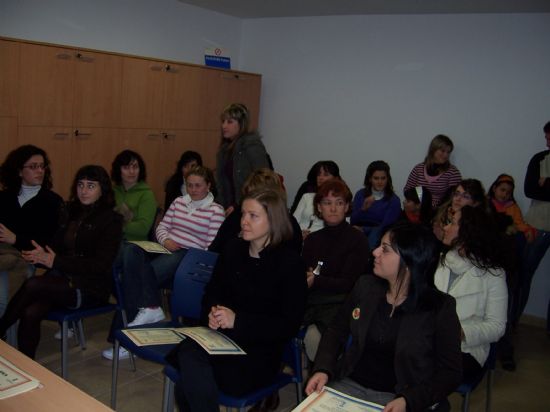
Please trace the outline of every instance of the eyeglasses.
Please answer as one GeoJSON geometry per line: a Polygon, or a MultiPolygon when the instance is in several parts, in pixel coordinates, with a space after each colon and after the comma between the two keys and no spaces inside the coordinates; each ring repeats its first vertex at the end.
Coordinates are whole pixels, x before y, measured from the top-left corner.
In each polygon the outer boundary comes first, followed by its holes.
{"type": "Polygon", "coordinates": [[[43,170],[47,168],[47,166],[43,163],[33,163],[31,164],[22,166],[24,167],[22,168],[27,168],[32,170],[36,170],[40,169],[43,170]]]}
{"type": "Polygon", "coordinates": [[[457,198],[461,198],[465,200],[472,200],[472,196],[466,192],[460,192],[457,191],[453,192],[453,197],[457,198]]]}

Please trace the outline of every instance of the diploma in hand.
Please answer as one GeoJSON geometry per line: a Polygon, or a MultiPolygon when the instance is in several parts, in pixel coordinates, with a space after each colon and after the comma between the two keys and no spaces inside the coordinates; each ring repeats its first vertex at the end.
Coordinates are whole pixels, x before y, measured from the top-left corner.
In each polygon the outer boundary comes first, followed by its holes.
{"type": "Polygon", "coordinates": [[[173,328],[145,328],[143,329],[123,329],[122,332],[129,337],[132,342],[138,346],[160,345],[169,344],[177,344],[185,338],[175,332],[173,328]]]}
{"type": "Polygon", "coordinates": [[[362,400],[345,394],[326,386],[320,393],[314,392],[310,395],[291,412],[305,411],[312,412],[381,412],[384,408],[382,405],[362,400]]]}

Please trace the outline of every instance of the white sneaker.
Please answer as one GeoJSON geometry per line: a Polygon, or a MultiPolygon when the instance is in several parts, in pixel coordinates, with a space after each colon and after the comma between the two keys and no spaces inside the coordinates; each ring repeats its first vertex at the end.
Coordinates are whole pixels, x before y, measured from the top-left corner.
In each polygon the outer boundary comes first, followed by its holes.
{"type": "Polygon", "coordinates": [[[136,316],[132,322],[128,323],[128,326],[136,326],[145,324],[158,322],[164,320],[165,316],[162,308],[158,307],[153,309],[151,308],[141,308],[136,316]]]}
{"type": "MultiPolygon", "coordinates": [[[[113,347],[112,347],[102,351],[102,356],[107,359],[112,360],[113,358],[113,351],[114,353],[113,347]]],[[[130,358],[129,357],[129,352],[124,348],[120,346],[119,349],[119,360],[126,359],[130,358]]]]}
{"type": "MultiPolygon", "coordinates": [[[[58,340],[61,340],[62,338],[62,329],[60,329],[54,334],[54,338],[58,340]]],[[[74,337],[74,329],[72,328],[68,328],[67,336],[69,340],[70,339],[74,337]]]]}

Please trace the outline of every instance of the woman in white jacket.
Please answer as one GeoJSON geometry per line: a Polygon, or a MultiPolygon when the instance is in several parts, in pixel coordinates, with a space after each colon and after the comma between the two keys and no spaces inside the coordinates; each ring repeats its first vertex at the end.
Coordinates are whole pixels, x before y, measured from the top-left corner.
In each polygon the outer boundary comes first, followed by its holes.
{"type": "Polygon", "coordinates": [[[443,243],[451,248],[442,257],[435,275],[435,283],[438,289],[448,293],[456,299],[456,308],[461,327],[464,378],[467,378],[479,372],[488,357],[490,347],[490,343],[498,341],[505,331],[507,316],[507,288],[504,267],[507,267],[507,260],[505,240],[500,234],[491,216],[481,209],[466,205],[461,211],[455,213],[450,223],[444,227],[443,243]]]}

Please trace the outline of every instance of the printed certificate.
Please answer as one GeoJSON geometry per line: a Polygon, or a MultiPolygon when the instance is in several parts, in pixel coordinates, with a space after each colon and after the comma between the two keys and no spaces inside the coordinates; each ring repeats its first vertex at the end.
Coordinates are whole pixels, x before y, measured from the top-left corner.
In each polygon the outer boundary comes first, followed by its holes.
{"type": "Polygon", "coordinates": [[[299,405],[291,412],[305,411],[312,412],[380,412],[385,408],[381,405],[359,399],[345,394],[325,386],[324,390],[319,393],[315,392],[310,395],[299,405]]]}
{"type": "Polygon", "coordinates": [[[128,241],[128,243],[132,243],[138,246],[144,250],[150,253],[151,253],[171,254],[171,252],[159,243],[150,241],[128,241]]]}
{"type": "Polygon", "coordinates": [[[14,365],[3,357],[0,355],[0,399],[4,399],[15,395],[29,391],[41,385],[40,382],[34,378],[20,370],[14,365]]]}
{"type": "Polygon", "coordinates": [[[201,327],[186,327],[173,329],[176,331],[194,340],[210,354],[215,355],[245,355],[246,353],[234,342],[225,335],[207,327],[201,327]]]}
{"type": "Polygon", "coordinates": [[[145,328],[143,329],[123,329],[122,332],[127,336],[138,346],[160,345],[167,344],[176,344],[186,338],[175,332],[174,328],[145,328]]]}

